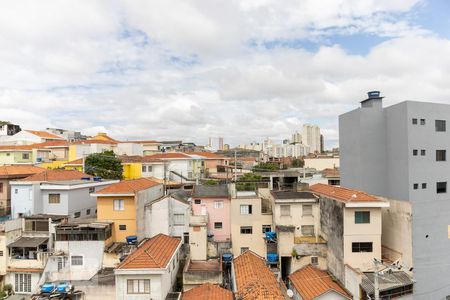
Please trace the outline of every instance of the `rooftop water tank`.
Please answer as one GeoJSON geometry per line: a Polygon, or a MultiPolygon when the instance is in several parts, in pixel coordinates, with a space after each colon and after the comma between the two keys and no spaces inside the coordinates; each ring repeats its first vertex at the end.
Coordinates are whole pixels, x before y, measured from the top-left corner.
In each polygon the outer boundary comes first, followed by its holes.
{"type": "Polygon", "coordinates": [[[233,258],[233,255],[230,253],[224,253],[222,256],[224,262],[231,262],[233,258]]]}
{"type": "Polygon", "coordinates": [[[127,244],[136,244],[137,242],[137,236],[127,236],[126,239],[127,244]]]}
{"type": "Polygon", "coordinates": [[[267,261],[270,263],[278,263],[278,254],[274,253],[268,253],[267,256],[267,261]]]}

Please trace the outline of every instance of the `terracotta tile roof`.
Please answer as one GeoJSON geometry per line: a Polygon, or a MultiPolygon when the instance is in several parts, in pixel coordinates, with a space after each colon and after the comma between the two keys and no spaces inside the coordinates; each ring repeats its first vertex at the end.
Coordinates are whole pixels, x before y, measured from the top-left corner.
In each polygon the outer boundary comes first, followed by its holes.
{"type": "Polygon", "coordinates": [[[140,179],[128,180],[124,180],[117,183],[111,185],[96,192],[96,194],[136,194],[138,191],[147,189],[160,184],[160,183],[151,180],[146,178],[138,178],[140,179]]]}
{"type": "Polygon", "coordinates": [[[27,130],[25,130],[25,131],[42,138],[51,139],[56,139],[61,140],[64,138],[61,138],[61,137],[45,131],[27,130]]]}
{"type": "Polygon", "coordinates": [[[165,268],[178,247],[181,243],[180,239],[168,236],[164,234],[159,234],[144,242],[141,246],[140,246],[121,263],[116,269],[144,269],[165,268]]]}
{"type": "Polygon", "coordinates": [[[132,140],[130,141],[121,141],[121,143],[129,143],[146,144],[159,144],[161,143],[155,140],[138,140],[134,141],[132,140]]]}
{"type": "Polygon", "coordinates": [[[67,147],[69,146],[69,142],[65,140],[50,140],[52,141],[47,141],[42,143],[38,143],[30,145],[31,146],[34,148],[43,148],[62,147],[67,147]]]}
{"type": "Polygon", "coordinates": [[[339,178],[340,176],[340,174],[339,169],[337,169],[327,168],[321,171],[322,175],[326,178],[339,178]]]}
{"type": "Polygon", "coordinates": [[[319,184],[311,185],[310,189],[311,191],[320,195],[325,196],[329,198],[344,202],[378,202],[382,200],[374,196],[361,191],[331,185],[323,184],[319,184]]]}
{"type": "Polygon", "coordinates": [[[233,293],[226,289],[222,288],[217,285],[206,283],[189,290],[183,294],[182,299],[185,300],[233,300],[233,293]]]}
{"type": "Polygon", "coordinates": [[[49,169],[42,172],[30,176],[20,180],[25,181],[56,181],[75,180],[79,180],[83,177],[92,177],[92,176],[84,173],[77,170],[62,170],[58,169],[52,170],[49,169]]]}
{"type": "Polygon", "coordinates": [[[31,145],[0,145],[0,150],[11,150],[9,151],[24,150],[31,151],[33,148],[33,146],[31,145]]]}
{"type": "Polygon", "coordinates": [[[93,139],[95,140],[82,140],[73,142],[72,144],[76,145],[89,144],[107,144],[114,145],[118,143],[117,141],[105,140],[97,140],[93,139]]]}
{"type": "Polygon", "coordinates": [[[28,176],[45,171],[46,169],[41,168],[30,165],[2,165],[4,166],[0,166],[0,178],[5,178],[24,177],[28,176]]]}
{"type": "Polygon", "coordinates": [[[64,164],[65,166],[68,165],[81,165],[83,164],[83,160],[84,159],[80,158],[72,161],[70,161],[64,164]]]}
{"type": "Polygon", "coordinates": [[[192,155],[196,155],[205,157],[211,159],[219,159],[221,160],[226,159],[230,159],[223,155],[215,153],[209,152],[193,151],[195,152],[188,152],[185,154],[192,155]]]}
{"type": "Polygon", "coordinates": [[[26,273],[42,273],[44,269],[36,268],[14,268],[8,267],[7,271],[9,272],[26,273]]]}
{"type": "Polygon", "coordinates": [[[274,274],[269,270],[265,264],[264,259],[251,251],[248,250],[234,259],[234,267],[236,279],[237,291],[237,296],[241,297],[242,300],[284,300],[279,284],[276,279],[274,274]]]}
{"type": "Polygon", "coordinates": [[[178,152],[169,152],[165,153],[161,153],[150,155],[144,156],[150,159],[192,159],[189,155],[184,153],[178,152]]]}
{"type": "Polygon", "coordinates": [[[330,291],[334,291],[349,299],[352,299],[350,294],[345,290],[326,272],[322,271],[311,265],[308,265],[304,267],[289,275],[289,278],[297,292],[299,293],[303,300],[312,300],[330,291]]]}

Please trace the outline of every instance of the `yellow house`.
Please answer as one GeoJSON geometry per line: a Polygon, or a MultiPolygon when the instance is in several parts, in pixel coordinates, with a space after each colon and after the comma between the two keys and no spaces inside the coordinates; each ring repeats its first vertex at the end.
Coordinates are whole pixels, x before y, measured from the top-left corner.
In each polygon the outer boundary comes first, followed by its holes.
{"type": "Polygon", "coordinates": [[[67,170],[72,170],[72,169],[80,171],[83,171],[83,159],[81,158],[67,162],[61,166],[67,170]]]}
{"type": "Polygon", "coordinates": [[[126,242],[126,236],[137,236],[139,240],[145,237],[145,205],[163,196],[163,185],[157,182],[144,178],[132,180],[125,180],[102,189],[91,195],[97,197],[97,219],[100,221],[109,221],[113,222],[112,238],[114,242],[126,242]]]}
{"type": "MultiPolygon", "coordinates": [[[[122,161],[123,173],[123,177],[125,180],[136,179],[142,178],[142,162],[135,160],[127,159],[126,157],[123,156],[118,158],[122,161]]],[[[61,166],[65,169],[75,169],[81,171],[83,170],[83,162],[82,158],[80,158],[65,163],[61,166]]]]}

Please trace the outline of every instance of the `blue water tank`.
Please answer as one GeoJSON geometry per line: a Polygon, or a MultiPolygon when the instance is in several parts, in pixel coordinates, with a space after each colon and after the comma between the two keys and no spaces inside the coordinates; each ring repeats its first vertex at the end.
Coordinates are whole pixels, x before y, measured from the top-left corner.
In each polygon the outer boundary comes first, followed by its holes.
{"type": "Polygon", "coordinates": [[[48,282],[44,283],[41,287],[41,293],[51,293],[55,290],[55,286],[56,287],[54,283],[51,283],[48,282]]]}
{"type": "Polygon", "coordinates": [[[368,96],[369,100],[371,98],[379,98],[380,96],[380,91],[372,91],[368,92],[368,96]]]}
{"type": "Polygon", "coordinates": [[[267,256],[267,261],[271,263],[277,263],[278,261],[278,254],[274,253],[268,253],[267,256]]]}
{"type": "Polygon", "coordinates": [[[224,262],[231,262],[233,258],[233,255],[230,253],[224,253],[222,256],[224,262]]]}
{"type": "Polygon", "coordinates": [[[276,238],[276,232],[269,231],[271,232],[266,232],[265,234],[265,238],[268,240],[275,240],[276,238]]]}
{"type": "Polygon", "coordinates": [[[137,243],[137,236],[127,236],[126,239],[127,244],[133,244],[137,243]]]}
{"type": "Polygon", "coordinates": [[[81,177],[81,180],[85,180],[88,181],[92,178],[85,176],[87,177],[81,177]]]}
{"type": "Polygon", "coordinates": [[[97,182],[102,181],[102,177],[98,176],[97,176],[93,177],[94,182],[95,181],[99,181],[97,182]]]}

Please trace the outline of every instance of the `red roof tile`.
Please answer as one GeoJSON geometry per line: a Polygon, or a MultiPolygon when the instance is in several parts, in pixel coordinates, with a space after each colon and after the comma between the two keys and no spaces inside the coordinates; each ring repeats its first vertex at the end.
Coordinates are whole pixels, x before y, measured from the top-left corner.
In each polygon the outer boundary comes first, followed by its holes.
{"type": "Polygon", "coordinates": [[[310,189],[311,191],[320,195],[325,196],[329,198],[344,202],[372,202],[376,201],[377,202],[382,200],[374,196],[361,191],[346,188],[342,187],[324,184],[320,184],[311,185],[310,189]]]}
{"type": "Polygon", "coordinates": [[[81,165],[83,164],[83,160],[84,159],[80,158],[72,161],[70,161],[64,164],[65,166],[70,165],[81,165]]]}
{"type": "Polygon", "coordinates": [[[64,138],[61,138],[61,137],[45,131],[27,130],[25,130],[25,131],[42,138],[51,139],[57,139],[61,140],[64,138]]]}
{"type": "Polygon", "coordinates": [[[303,300],[312,300],[330,291],[334,291],[349,299],[352,299],[350,294],[345,290],[326,272],[322,271],[311,265],[309,265],[304,267],[289,275],[289,278],[297,292],[299,293],[303,300]]]}
{"type": "Polygon", "coordinates": [[[233,293],[226,289],[222,288],[217,285],[206,283],[191,289],[183,293],[182,299],[185,300],[233,300],[233,293]]]}
{"type": "Polygon", "coordinates": [[[118,143],[117,141],[107,140],[79,140],[81,141],[76,141],[71,144],[77,145],[88,144],[86,145],[93,144],[107,144],[114,145],[118,143]]]}
{"type": "Polygon", "coordinates": [[[77,170],[64,170],[57,169],[53,170],[46,170],[42,172],[30,176],[20,180],[25,181],[54,181],[75,180],[79,180],[83,177],[92,177],[92,176],[84,173],[77,170]]]}
{"type": "Polygon", "coordinates": [[[32,145],[0,145],[0,150],[8,150],[12,151],[23,150],[30,151],[34,148],[33,147],[32,145]]]}
{"type": "Polygon", "coordinates": [[[136,194],[138,191],[147,189],[160,184],[160,183],[151,180],[146,178],[138,178],[140,179],[128,180],[124,180],[117,183],[111,185],[96,192],[96,194],[136,194]]]}
{"type": "Polygon", "coordinates": [[[223,155],[210,152],[207,152],[195,151],[193,152],[187,152],[186,154],[196,155],[201,156],[203,156],[210,159],[221,159],[219,160],[230,159],[223,155]]]}
{"type": "Polygon", "coordinates": [[[188,155],[184,153],[178,152],[168,152],[166,153],[161,153],[150,155],[145,156],[146,158],[153,159],[190,159],[192,158],[188,155]]]}
{"type": "Polygon", "coordinates": [[[172,237],[163,234],[159,234],[146,241],[124,260],[116,269],[156,269],[165,268],[178,247],[181,243],[180,239],[172,237]]]}
{"type": "Polygon", "coordinates": [[[69,146],[69,142],[65,140],[51,140],[42,143],[38,143],[30,145],[31,146],[34,148],[44,148],[61,147],[67,147],[69,146]]]}
{"type": "Polygon", "coordinates": [[[251,251],[248,250],[234,259],[234,267],[236,279],[237,291],[237,295],[243,300],[284,300],[279,284],[276,279],[274,274],[269,270],[262,258],[251,251]]]}
{"type": "Polygon", "coordinates": [[[30,165],[2,165],[4,166],[0,166],[0,178],[5,178],[24,177],[28,176],[45,171],[46,169],[41,168],[30,165]]]}

